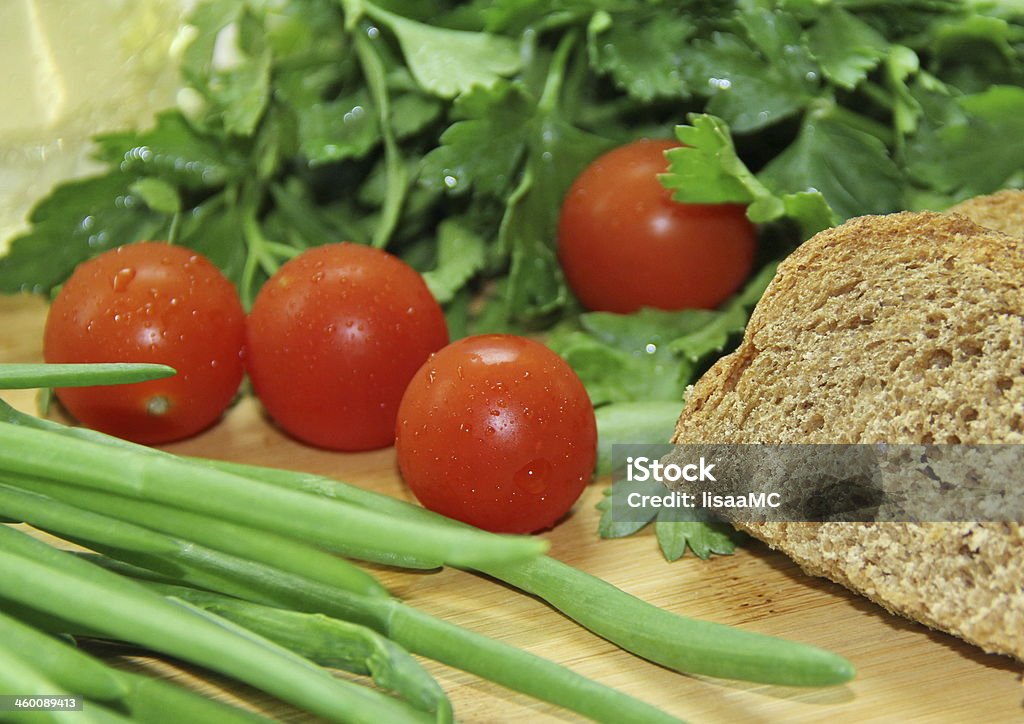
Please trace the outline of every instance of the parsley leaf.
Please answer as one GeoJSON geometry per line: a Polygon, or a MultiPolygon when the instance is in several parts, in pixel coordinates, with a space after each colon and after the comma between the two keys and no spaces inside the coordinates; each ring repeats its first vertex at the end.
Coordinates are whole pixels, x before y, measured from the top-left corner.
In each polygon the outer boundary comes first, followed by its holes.
{"type": "Polygon", "coordinates": [[[777,263],[768,263],[749,281],[741,292],[726,303],[712,319],[693,330],[686,332],[670,343],[671,352],[679,353],[690,362],[697,363],[711,355],[723,352],[734,337],[744,331],[750,312],[763,294],[775,274],[777,263]]]}
{"type": "Polygon", "coordinates": [[[805,45],[801,41],[802,30],[795,17],[781,13],[761,3],[741,2],[737,21],[745,33],[713,32],[710,41],[698,41],[695,45],[699,52],[693,56],[691,69],[693,86],[712,96],[707,105],[707,111],[724,119],[736,133],[751,132],[776,123],[804,108],[815,96],[817,88],[817,67],[805,45]]]}
{"type": "Polygon", "coordinates": [[[67,183],[59,187],[43,202],[35,208],[30,218],[32,226],[28,232],[14,239],[6,256],[0,258],[0,291],[7,293],[23,291],[46,293],[64,281],[78,264],[99,252],[144,238],[155,238],[168,221],[165,215],[152,211],[132,188],[137,179],[134,175],[116,171],[108,174],[67,183]]]}
{"type": "Polygon", "coordinates": [[[438,226],[437,255],[437,266],[423,275],[428,287],[440,303],[444,304],[450,301],[465,284],[482,269],[485,263],[485,241],[464,223],[456,219],[447,219],[438,226]]]}
{"type": "Polygon", "coordinates": [[[511,196],[499,230],[498,243],[511,259],[507,294],[508,312],[514,319],[538,319],[561,309],[568,302],[568,293],[554,246],[559,206],[551,203],[551,199],[561,199],[575,178],[589,162],[610,146],[607,140],[582,131],[562,121],[553,114],[544,114],[534,120],[526,165],[520,183],[511,196]]]}
{"type": "Polygon", "coordinates": [[[200,4],[190,20],[192,27],[197,28],[198,35],[185,51],[181,71],[192,89],[206,102],[196,120],[209,130],[222,129],[227,133],[243,136],[251,135],[264,112],[270,97],[270,74],[272,55],[267,45],[263,20],[239,0],[217,0],[206,4],[200,4]]]}
{"type": "Polygon", "coordinates": [[[694,21],[688,15],[646,11],[641,13],[611,15],[602,11],[594,15],[588,27],[588,51],[591,65],[598,73],[610,75],[618,86],[626,91],[629,96],[643,102],[649,102],[657,98],[684,98],[690,95],[685,72],[690,59],[686,43],[697,31],[694,21]]]}
{"type": "Polygon", "coordinates": [[[95,138],[95,158],[130,174],[152,176],[188,189],[201,189],[217,187],[244,175],[246,166],[244,157],[234,145],[222,143],[219,139],[201,134],[178,113],[165,112],[158,115],[152,128],[138,132],[125,132],[102,134],[95,138]]]}
{"type": "MultiPolygon", "coordinates": [[[[763,268],[741,291],[718,310],[693,309],[677,311],[644,309],[632,314],[592,312],[579,315],[574,321],[554,328],[547,343],[568,361],[586,387],[595,407],[627,401],[680,401],[685,389],[693,380],[701,363],[710,355],[721,352],[744,328],[749,314],[774,274],[775,264],[763,268]]],[[[646,442],[650,440],[629,440],[629,442],[646,442]]]]}
{"type": "Polygon", "coordinates": [[[526,149],[529,123],[535,111],[534,103],[521,84],[502,83],[490,90],[476,88],[459,97],[453,104],[453,115],[459,119],[445,130],[440,139],[441,144],[422,159],[420,182],[434,188],[456,194],[465,193],[471,189],[500,198],[506,197],[514,183],[516,170],[526,149]]]}
{"type": "Polygon", "coordinates": [[[883,36],[870,25],[838,6],[831,6],[822,13],[808,33],[808,48],[820,65],[824,75],[841,88],[852,89],[866,79],[868,73],[876,67],[886,54],[888,43],[883,36]]]}
{"type": "Polygon", "coordinates": [[[655,523],[656,536],[663,554],[667,561],[673,561],[683,556],[688,548],[698,557],[705,561],[713,554],[729,555],[734,552],[737,542],[743,539],[743,534],[738,532],[725,522],[709,520],[682,521],[662,520],[660,514],[655,523]]]}
{"type": "Polygon", "coordinates": [[[452,98],[478,85],[486,87],[493,86],[500,78],[514,74],[521,67],[521,59],[514,42],[505,37],[476,32],[440,28],[408,19],[375,6],[369,13],[394,33],[400,43],[410,70],[417,81],[425,90],[443,98],[452,98]]]}
{"type": "Polygon", "coordinates": [[[730,555],[735,551],[735,547],[745,539],[745,535],[735,530],[727,523],[697,515],[698,511],[682,511],[666,508],[646,508],[641,511],[630,508],[627,513],[621,506],[630,494],[649,495],[664,495],[668,491],[662,483],[655,481],[623,481],[615,483],[604,490],[604,496],[596,507],[602,512],[598,525],[598,534],[603,538],[618,538],[633,535],[653,522],[656,539],[666,560],[671,562],[684,556],[688,548],[699,558],[706,560],[713,554],[730,555]]]}
{"type": "Polygon", "coordinates": [[[757,177],[778,194],[811,191],[818,191],[841,219],[870,213],[877,214],[886,213],[903,208],[903,176],[881,140],[833,115],[835,105],[827,105],[819,112],[808,114],[794,143],[770,162],[757,177]]]}
{"type": "Polygon", "coordinates": [[[181,210],[181,199],[175,187],[157,178],[142,178],[130,187],[130,191],[141,198],[144,203],[154,211],[167,214],[178,214],[181,210]]]}
{"type": "Polygon", "coordinates": [[[676,135],[685,146],[668,151],[669,171],[661,177],[662,184],[672,191],[674,200],[695,203],[747,203],[747,218],[756,223],[766,223],[786,219],[793,221],[799,228],[804,239],[836,223],[836,215],[819,190],[807,190],[776,195],[750,171],[738,156],[727,125],[721,119],[705,114],[690,114],[690,126],[677,126],[676,135]]]}
{"type": "Polygon", "coordinates": [[[371,103],[368,92],[364,89],[359,89],[351,94],[333,101],[300,106],[298,113],[299,152],[313,165],[326,164],[350,158],[362,158],[379,144],[381,139],[375,106],[371,103]]]}
{"type": "Polygon", "coordinates": [[[927,105],[922,131],[907,143],[907,166],[916,178],[955,198],[960,198],[992,192],[1005,184],[1024,167],[1024,151],[1018,143],[1009,143],[1007,139],[1019,138],[1024,131],[1024,89],[1011,86],[995,86],[983,92],[959,97],[952,106],[939,93],[919,90],[916,97],[927,105]]]}

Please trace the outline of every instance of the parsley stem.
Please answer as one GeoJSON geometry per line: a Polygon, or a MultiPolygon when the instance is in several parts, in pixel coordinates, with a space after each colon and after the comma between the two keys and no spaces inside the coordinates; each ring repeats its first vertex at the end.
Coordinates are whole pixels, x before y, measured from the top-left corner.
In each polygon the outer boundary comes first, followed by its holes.
{"type": "Polygon", "coordinates": [[[272,243],[265,238],[261,231],[256,217],[254,208],[250,208],[243,212],[242,225],[243,236],[247,245],[247,254],[240,281],[240,294],[243,307],[247,310],[251,310],[256,291],[256,272],[259,267],[268,278],[278,270],[279,264],[268,248],[272,243]]]}
{"type": "Polygon", "coordinates": [[[304,249],[300,247],[267,240],[265,240],[263,245],[267,252],[282,258],[289,259],[298,256],[304,249]]]}
{"type": "Polygon", "coordinates": [[[569,57],[577,39],[577,32],[573,30],[564,35],[557,46],[548,69],[543,90],[537,106],[541,112],[552,113],[557,107],[569,57]]]}
{"type": "Polygon", "coordinates": [[[371,242],[375,248],[385,248],[399,220],[408,185],[408,173],[394,134],[390,106],[390,99],[385,68],[379,54],[366,33],[357,31],[354,35],[355,47],[370,93],[378,112],[380,128],[384,144],[386,183],[385,197],[371,242]]]}
{"type": "Polygon", "coordinates": [[[176,244],[180,233],[181,219],[182,213],[179,211],[173,214],[168,232],[167,241],[171,244],[176,244]]]}
{"type": "Polygon", "coordinates": [[[872,100],[879,105],[889,110],[893,109],[895,103],[892,93],[878,84],[872,81],[866,81],[861,84],[860,89],[872,100]]]}

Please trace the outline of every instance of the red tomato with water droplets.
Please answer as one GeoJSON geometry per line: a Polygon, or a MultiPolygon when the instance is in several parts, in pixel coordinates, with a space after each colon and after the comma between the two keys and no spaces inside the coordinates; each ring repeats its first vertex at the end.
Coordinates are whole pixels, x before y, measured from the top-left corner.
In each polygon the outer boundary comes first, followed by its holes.
{"type": "Polygon", "coordinates": [[[714,308],[738,290],[751,271],[756,248],[756,230],[746,217],[744,206],[733,204],[686,204],[673,201],[670,192],[660,184],[657,176],[669,170],[665,152],[680,145],[674,142],[644,139],[627,144],[598,157],[574,182],[561,205],[557,252],[571,290],[588,309],[628,314],[645,306],[673,310],[686,308],[714,308]]]}
{"type": "Polygon", "coordinates": [[[416,270],[382,250],[345,242],[314,247],[284,264],[259,292],[247,321],[248,369],[255,391],[269,414],[283,430],[302,441],[325,448],[351,451],[373,449],[393,444],[398,406],[408,381],[429,356],[449,342],[443,312],[416,270]]]}
{"type": "Polygon", "coordinates": [[[569,511],[590,480],[595,466],[597,433],[593,407],[579,378],[564,360],[539,342],[512,335],[484,335],[458,340],[434,355],[414,376],[403,396],[398,416],[396,446],[400,473],[420,502],[429,509],[493,532],[532,533],[552,526],[569,511]]]}
{"type": "Polygon", "coordinates": [[[178,370],[174,377],[135,384],[58,389],[56,393],[63,406],[83,425],[143,444],[165,443],[198,433],[218,420],[235,395],[243,375],[244,311],[233,286],[209,260],[192,250],[160,242],[143,242],[115,248],[79,265],[54,299],[47,317],[44,334],[44,360],[49,363],[138,362],[167,364],[178,370]]]}

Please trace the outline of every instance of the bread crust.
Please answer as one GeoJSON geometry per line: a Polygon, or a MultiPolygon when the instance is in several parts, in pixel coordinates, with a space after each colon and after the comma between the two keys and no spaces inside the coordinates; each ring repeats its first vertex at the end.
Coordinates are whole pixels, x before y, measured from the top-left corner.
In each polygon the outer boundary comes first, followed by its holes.
{"type": "MultiPolygon", "coordinates": [[[[677,443],[1022,443],[1024,435],[1024,240],[986,229],[958,214],[908,213],[858,218],[814,236],[784,261],[754,312],[738,350],[718,361],[692,388],[672,439],[677,443]]],[[[1024,661],[1024,527],[1015,523],[931,523],[927,524],[775,523],[738,526],[793,558],[808,573],[829,578],[875,601],[886,609],[956,635],[990,652],[1006,653],[1024,661]]]]}
{"type": "Polygon", "coordinates": [[[1015,237],[1024,237],[1024,190],[1008,189],[991,194],[968,199],[950,208],[947,212],[961,215],[983,227],[999,231],[1015,237]]]}

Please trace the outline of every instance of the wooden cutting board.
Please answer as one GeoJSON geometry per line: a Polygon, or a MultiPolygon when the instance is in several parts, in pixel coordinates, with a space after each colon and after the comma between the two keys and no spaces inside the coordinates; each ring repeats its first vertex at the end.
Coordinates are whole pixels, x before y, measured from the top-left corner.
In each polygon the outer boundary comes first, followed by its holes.
{"type": "MultiPolygon", "coordinates": [[[[670,564],[664,561],[650,532],[620,540],[599,540],[595,506],[607,481],[591,485],[568,519],[546,535],[554,557],[605,579],[636,596],[677,613],[814,644],[847,656],[859,670],[857,678],[845,686],[806,690],[682,676],[639,659],[590,634],[543,603],[481,577],[459,571],[412,573],[383,569],[374,570],[394,594],[425,611],[548,658],[694,722],[845,721],[1024,721],[1024,693],[1019,662],[985,653],[954,638],[896,617],[831,583],[806,576],[786,558],[754,542],[734,555],[703,562],[691,556],[670,564]]],[[[297,469],[335,477],[397,497],[410,498],[397,474],[392,449],[360,454],[331,453],[299,445],[268,424],[254,399],[242,399],[213,430],[167,448],[175,452],[297,469]]],[[[458,671],[428,662],[427,666],[451,696],[459,720],[467,722],[574,721],[574,716],[458,671]]],[[[304,716],[259,693],[143,655],[100,651],[122,665],[144,670],[250,705],[283,721],[304,721],[304,716]]],[[[0,296],[0,362],[33,362],[41,360],[41,334],[46,306],[37,298],[0,296]]],[[[27,412],[34,408],[33,391],[9,391],[0,396],[27,412]]]]}

